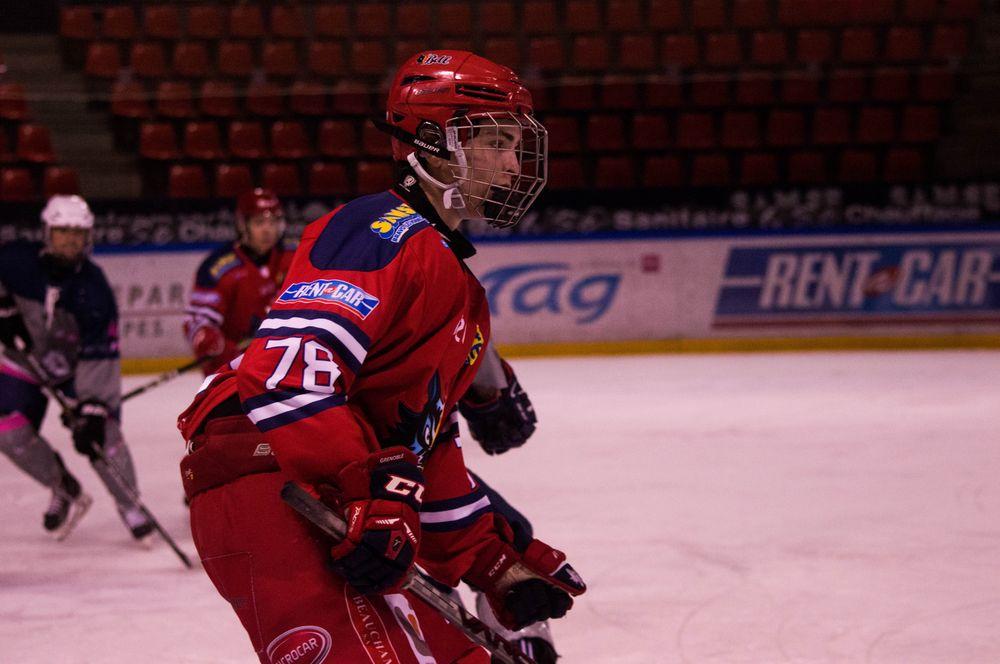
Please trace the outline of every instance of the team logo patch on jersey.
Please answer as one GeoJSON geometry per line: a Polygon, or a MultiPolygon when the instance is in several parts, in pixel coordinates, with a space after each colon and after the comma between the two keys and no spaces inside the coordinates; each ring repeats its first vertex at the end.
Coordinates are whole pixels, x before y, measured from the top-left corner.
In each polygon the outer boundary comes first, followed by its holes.
{"type": "Polygon", "coordinates": [[[300,282],[292,284],[279,296],[278,301],[287,303],[296,302],[326,302],[343,306],[354,312],[364,319],[379,305],[379,299],[353,284],[340,280],[316,280],[309,282],[300,282]]]}
{"type": "Polygon", "coordinates": [[[217,280],[224,274],[239,264],[239,258],[233,253],[227,253],[216,260],[215,262],[209,270],[212,277],[217,280]]]}
{"type": "Polygon", "coordinates": [[[293,628],[276,637],[267,648],[266,653],[270,664],[319,664],[325,660],[332,647],[332,638],[328,631],[322,627],[309,625],[293,628]]]}
{"type": "Polygon", "coordinates": [[[479,358],[485,342],[482,332],[477,324],[473,343],[470,349],[470,351],[465,364],[469,366],[473,365],[479,358]]]}
{"type": "Polygon", "coordinates": [[[421,222],[426,222],[426,219],[419,215],[413,208],[406,204],[402,204],[385,213],[370,225],[371,230],[380,237],[395,243],[399,243],[412,226],[421,222]]]}

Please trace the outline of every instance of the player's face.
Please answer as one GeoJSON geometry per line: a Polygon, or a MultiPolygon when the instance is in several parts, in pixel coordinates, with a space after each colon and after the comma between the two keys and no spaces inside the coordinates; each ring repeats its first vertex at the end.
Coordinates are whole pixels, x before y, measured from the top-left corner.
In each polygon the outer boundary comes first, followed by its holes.
{"type": "Polygon", "coordinates": [[[67,261],[76,261],[82,258],[87,247],[90,230],[74,228],[51,228],[49,238],[49,253],[67,261]]]}
{"type": "MultiPolygon", "coordinates": [[[[467,180],[461,185],[467,201],[472,201],[480,208],[489,197],[493,188],[504,189],[510,188],[513,180],[520,172],[520,166],[518,149],[521,143],[521,127],[516,124],[500,124],[478,127],[472,138],[463,145],[468,165],[467,180]]],[[[480,214],[482,209],[473,209],[474,213],[480,214]]]]}
{"type": "Polygon", "coordinates": [[[283,221],[279,216],[268,213],[253,216],[249,221],[247,227],[247,243],[252,250],[261,256],[268,253],[276,244],[280,238],[283,226],[283,221]]]}

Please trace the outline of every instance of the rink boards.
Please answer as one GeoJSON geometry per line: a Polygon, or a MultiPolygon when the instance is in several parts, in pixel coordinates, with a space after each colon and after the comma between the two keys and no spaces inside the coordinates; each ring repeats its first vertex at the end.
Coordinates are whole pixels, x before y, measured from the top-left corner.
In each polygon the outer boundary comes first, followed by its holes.
{"type": "MultiPolygon", "coordinates": [[[[1000,232],[936,231],[709,235],[673,234],[596,237],[581,239],[490,240],[481,242],[470,264],[488,291],[497,341],[513,350],[532,353],[651,350],[769,349],[819,347],[1000,345],[1000,232]]],[[[122,348],[125,358],[179,358],[189,353],[181,332],[183,311],[196,267],[209,250],[202,246],[167,250],[99,252],[97,258],[114,287],[121,311],[122,348]]]]}

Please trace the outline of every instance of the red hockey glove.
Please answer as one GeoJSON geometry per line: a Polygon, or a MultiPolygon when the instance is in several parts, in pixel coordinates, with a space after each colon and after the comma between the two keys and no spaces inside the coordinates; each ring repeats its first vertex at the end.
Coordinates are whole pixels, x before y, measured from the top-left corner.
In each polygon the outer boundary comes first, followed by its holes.
{"type": "Polygon", "coordinates": [[[220,328],[213,326],[207,325],[198,329],[195,333],[192,342],[193,347],[196,357],[201,358],[215,357],[221,354],[225,348],[225,339],[220,328]]]}
{"type": "Polygon", "coordinates": [[[397,591],[416,558],[420,534],[419,510],[424,486],[424,479],[414,454],[402,447],[392,447],[372,454],[365,459],[351,463],[338,474],[335,486],[321,484],[318,488],[323,501],[343,510],[349,528],[345,539],[331,548],[332,567],[361,593],[397,591]]]}
{"type": "Polygon", "coordinates": [[[503,369],[507,379],[507,387],[485,395],[472,386],[459,403],[459,410],[466,419],[471,436],[480,443],[481,447],[490,455],[501,454],[513,448],[523,445],[535,430],[537,420],[532,403],[521,386],[509,364],[501,360],[503,369]]]}
{"type": "Polygon", "coordinates": [[[509,525],[498,515],[496,520],[502,536],[481,551],[464,580],[483,592],[500,623],[509,629],[516,630],[543,620],[562,617],[573,605],[572,597],[586,592],[586,585],[578,574],[567,562],[563,553],[536,539],[531,542],[523,552],[516,551],[511,545],[513,538],[509,525]]]}

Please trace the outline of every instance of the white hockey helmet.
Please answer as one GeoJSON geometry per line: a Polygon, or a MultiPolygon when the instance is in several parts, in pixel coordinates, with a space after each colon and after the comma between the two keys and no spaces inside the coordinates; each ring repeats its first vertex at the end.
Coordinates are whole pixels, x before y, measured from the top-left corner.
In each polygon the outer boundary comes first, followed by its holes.
{"type": "Polygon", "coordinates": [[[53,228],[72,228],[92,230],[94,223],[94,216],[85,200],[77,195],[55,195],[50,198],[41,214],[41,218],[47,230],[53,228]]]}

